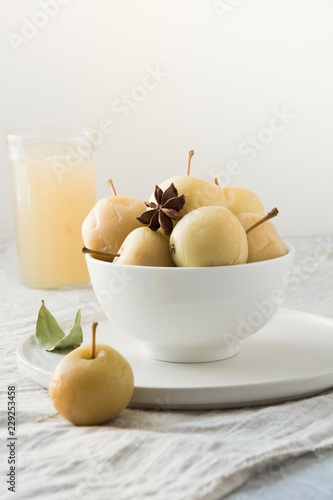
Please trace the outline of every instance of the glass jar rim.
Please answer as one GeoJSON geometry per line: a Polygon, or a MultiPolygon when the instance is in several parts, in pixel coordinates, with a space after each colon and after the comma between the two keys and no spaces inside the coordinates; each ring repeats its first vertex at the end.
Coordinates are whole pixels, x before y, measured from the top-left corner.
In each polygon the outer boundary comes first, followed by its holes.
{"type": "Polygon", "coordinates": [[[36,127],[34,128],[23,128],[13,129],[6,132],[6,139],[7,149],[10,153],[21,152],[28,148],[30,152],[33,152],[34,145],[37,148],[41,146],[46,147],[51,147],[59,144],[65,146],[76,146],[80,144],[84,145],[84,143],[91,153],[99,146],[102,141],[101,133],[98,129],[90,128],[60,127],[36,127]]]}

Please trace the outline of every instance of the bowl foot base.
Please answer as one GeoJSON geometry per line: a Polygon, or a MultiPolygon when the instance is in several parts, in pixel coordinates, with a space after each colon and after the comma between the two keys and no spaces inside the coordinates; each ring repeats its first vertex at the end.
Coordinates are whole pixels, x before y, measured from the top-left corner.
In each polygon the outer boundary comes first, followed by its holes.
{"type": "Polygon", "coordinates": [[[176,346],[168,344],[166,345],[159,345],[152,343],[141,343],[142,348],[145,355],[156,360],[163,361],[181,363],[194,363],[218,361],[229,358],[236,355],[240,350],[241,342],[236,342],[232,344],[209,346],[176,346]]]}

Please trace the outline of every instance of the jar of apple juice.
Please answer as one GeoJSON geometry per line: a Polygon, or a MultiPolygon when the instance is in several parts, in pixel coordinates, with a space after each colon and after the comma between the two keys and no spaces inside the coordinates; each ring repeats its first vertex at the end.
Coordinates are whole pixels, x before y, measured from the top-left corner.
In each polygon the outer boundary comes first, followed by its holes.
{"type": "Polygon", "coordinates": [[[11,168],[17,247],[20,273],[23,284],[33,288],[69,288],[83,285],[90,281],[84,257],[80,252],[83,245],[81,230],[82,222],[96,202],[96,154],[98,134],[94,129],[82,129],[73,131],[54,129],[21,129],[7,132],[7,145],[11,168]]]}

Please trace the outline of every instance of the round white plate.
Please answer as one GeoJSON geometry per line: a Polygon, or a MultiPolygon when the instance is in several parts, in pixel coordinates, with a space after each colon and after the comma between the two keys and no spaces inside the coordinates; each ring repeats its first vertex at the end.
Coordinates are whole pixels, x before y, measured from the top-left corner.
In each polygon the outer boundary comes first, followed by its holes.
{"type": "MultiPolygon", "coordinates": [[[[243,342],[239,353],[234,357],[220,361],[203,363],[171,363],[158,361],[147,357],[143,354],[140,343],[132,338],[114,334],[108,320],[102,316],[97,329],[97,343],[109,344],[120,352],[130,363],[134,372],[135,388],[130,407],[160,409],[207,409],[236,407],[265,404],[312,395],[333,387],[333,320],[310,314],[281,309],[263,329],[243,342]]],[[[34,381],[47,388],[54,368],[66,353],[47,352],[41,349],[35,341],[35,332],[20,342],[17,352],[17,361],[20,368],[34,381]]],[[[82,322],[84,343],[91,343],[90,324],[82,322]]],[[[61,324],[68,331],[71,325],[61,324]]]]}

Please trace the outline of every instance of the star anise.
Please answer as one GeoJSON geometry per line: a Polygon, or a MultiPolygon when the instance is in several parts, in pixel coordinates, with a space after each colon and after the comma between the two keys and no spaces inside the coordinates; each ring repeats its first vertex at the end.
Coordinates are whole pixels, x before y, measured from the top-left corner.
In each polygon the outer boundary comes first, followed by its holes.
{"type": "Polygon", "coordinates": [[[178,212],[184,207],[185,201],[185,195],[178,196],[178,192],[173,182],[164,193],[158,186],[156,186],[154,195],[157,203],[151,202],[145,202],[146,206],[152,209],[145,212],[139,217],[136,218],[143,224],[148,224],[148,226],[151,230],[156,231],[161,227],[166,235],[170,235],[173,228],[172,220],[178,220],[182,217],[178,212]]]}

